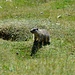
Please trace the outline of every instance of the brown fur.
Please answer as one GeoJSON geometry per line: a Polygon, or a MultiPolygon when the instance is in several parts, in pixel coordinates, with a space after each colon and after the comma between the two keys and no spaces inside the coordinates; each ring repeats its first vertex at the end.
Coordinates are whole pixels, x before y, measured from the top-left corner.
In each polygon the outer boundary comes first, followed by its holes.
{"type": "Polygon", "coordinates": [[[43,45],[45,45],[50,44],[49,39],[50,41],[50,37],[48,31],[46,29],[42,29],[35,28],[31,29],[30,33],[31,32],[34,36],[33,35],[34,41],[37,41],[43,45]]]}

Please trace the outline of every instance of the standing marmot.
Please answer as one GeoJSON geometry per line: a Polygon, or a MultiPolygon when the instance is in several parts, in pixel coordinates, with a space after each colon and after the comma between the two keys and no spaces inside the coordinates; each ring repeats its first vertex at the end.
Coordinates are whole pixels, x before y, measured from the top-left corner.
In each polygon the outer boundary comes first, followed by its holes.
{"type": "Polygon", "coordinates": [[[31,29],[30,33],[31,32],[34,36],[33,35],[34,41],[35,43],[36,41],[40,43],[41,45],[45,45],[50,44],[49,39],[50,41],[50,37],[48,31],[46,29],[41,29],[35,28],[31,29]]]}

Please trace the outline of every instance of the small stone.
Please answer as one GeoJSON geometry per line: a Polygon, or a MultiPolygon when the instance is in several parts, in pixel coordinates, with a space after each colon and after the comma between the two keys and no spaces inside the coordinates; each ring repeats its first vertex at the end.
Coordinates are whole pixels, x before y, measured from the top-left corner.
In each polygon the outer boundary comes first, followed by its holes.
{"type": "Polygon", "coordinates": [[[58,15],[57,18],[62,18],[62,16],[60,15],[58,15]]]}
{"type": "Polygon", "coordinates": [[[1,9],[3,7],[1,6],[0,6],[1,9]]]}

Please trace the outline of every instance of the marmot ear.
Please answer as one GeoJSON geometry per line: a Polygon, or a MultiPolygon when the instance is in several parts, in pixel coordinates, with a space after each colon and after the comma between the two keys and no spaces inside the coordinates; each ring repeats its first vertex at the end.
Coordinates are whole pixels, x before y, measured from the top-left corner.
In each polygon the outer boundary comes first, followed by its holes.
{"type": "Polygon", "coordinates": [[[38,31],[38,28],[37,29],[38,31]]]}

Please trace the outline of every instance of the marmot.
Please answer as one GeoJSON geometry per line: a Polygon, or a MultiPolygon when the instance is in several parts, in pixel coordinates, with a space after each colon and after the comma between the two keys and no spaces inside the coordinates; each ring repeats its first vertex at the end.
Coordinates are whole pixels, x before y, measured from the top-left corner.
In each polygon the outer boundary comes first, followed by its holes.
{"type": "Polygon", "coordinates": [[[34,42],[38,41],[36,42],[38,42],[42,45],[46,45],[51,43],[50,42],[49,39],[50,41],[50,36],[47,30],[46,29],[42,29],[35,28],[31,29],[30,33],[31,32],[33,34],[34,42]]]}

